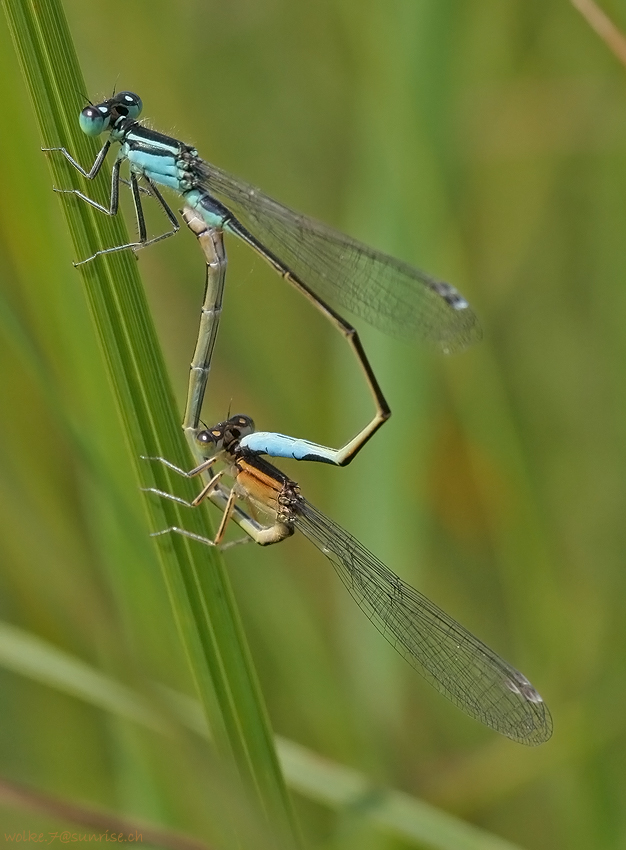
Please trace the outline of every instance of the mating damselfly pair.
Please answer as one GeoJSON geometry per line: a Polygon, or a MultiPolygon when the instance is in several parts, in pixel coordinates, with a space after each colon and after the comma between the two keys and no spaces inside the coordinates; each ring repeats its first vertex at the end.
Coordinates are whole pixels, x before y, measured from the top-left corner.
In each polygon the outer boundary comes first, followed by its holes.
{"type": "MultiPolygon", "coordinates": [[[[89,172],[81,167],[65,148],[57,148],[84,177],[97,177],[112,141],[121,144],[113,168],[109,207],[102,206],[77,189],[67,190],[108,215],[117,214],[121,165],[127,159],[139,233],[139,241],[102,249],[81,263],[120,249],[138,249],[174,234],[179,228],[178,220],[156,186],[172,188],[184,199],[183,217],[198,238],[207,260],[207,282],[200,329],[192,366],[183,427],[200,465],[187,474],[162,458],[156,458],[185,476],[204,475],[207,482],[192,506],[208,497],[223,509],[222,523],[214,540],[199,538],[177,527],[165,530],[193,537],[211,545],[220,545],[226,523],[232,516],[251,539],[265,545],[283,540],[299,528],[330,560],[356,601],[385,637],[428,681],[469,715],[513,739],[531,745],[548,740],[553,729],[548,708],[526,678],[417,591],[406,584],[345,531],[321,513],[300,494],[299,486],[261,455],[346,465],[390,415],[389,409],[356,332],[325,300],[332,299],[386,332],[405,337],[416,336],[447,351],[465,347],[481,335],[475,317],[464,298],[449,284],[433,279],[409,265],[370,248],[314,220],[290,210],[253,187],[202,160],[194,148],[139,124],[142,105],[139,96],[124,91],[100,104],[87,106],[80,115],[81,128],[89,135],[110,134],[89,172]],[[360,363],[377,407],[372,421],[340,450],[270,432],[256,432],[250,417],[237,415],[211,429],[197,430],[220,315],[226,265],[222,233],[232,233],[247,243],[320,309],[348,339],[360,363]],[[142,205],[142,191],[154,197],[165,211],[173,229],[148,240],[142,205]],[[257,510],[268,520],[259,523],[257,510]]],[[[181,501],[168,493],[152,492],[181,501]]]]}

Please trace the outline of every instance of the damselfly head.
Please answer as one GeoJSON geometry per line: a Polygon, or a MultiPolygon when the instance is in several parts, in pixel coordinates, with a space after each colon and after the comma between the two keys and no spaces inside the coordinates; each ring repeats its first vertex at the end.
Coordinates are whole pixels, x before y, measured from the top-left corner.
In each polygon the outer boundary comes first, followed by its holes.
{"type": "Polygon", "coordinates": [[[233,452],[243,437],[254,432],[255,428],[253,420],[249,417],[244,415],[234,415],[227,420],[197,433],[196,440],[204,457],[210,457],[222,451],[233,452]]]}
{"type": "Polygon", "coordinates": [[[107,130],[116,128],[119,122],[128,118],[135,120],[140,114],[142,110],[142,102],[138,95],[124,90],[113,97],[99,104],[91,104],[82,110],[79,119],[80,126],[85,135],[96,136],[107,130]]]}

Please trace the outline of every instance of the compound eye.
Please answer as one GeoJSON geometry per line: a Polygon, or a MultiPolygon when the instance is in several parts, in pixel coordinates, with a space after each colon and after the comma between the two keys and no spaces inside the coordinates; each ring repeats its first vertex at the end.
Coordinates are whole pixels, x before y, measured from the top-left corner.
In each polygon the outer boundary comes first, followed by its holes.
{"type": "Polygon", "coordinates": [[[229,426],[234,436],[236,432],[236,438],[240,439],[254,432],[255,428],[254,421],[249,417],[245,415],[235,415],[229,419],[229,426]]]}
{"type": "Polygon", "coordinates": [[[102,104],[100,105],[91,105],[84,108],[81,112],[79,118],[79,123],[82,130],[87,136],[97,136],[107,129],[109,125],[111,113],[108,104],[102,104]]]}
{"type": "Polygon", "coordinates": [[[216,427],[214,428],[205,430],[198,432],[196,439],[201,449],[203,455],[208,457],[222,450],[223,449],[224,433],[222,428],[216,427]]]}
{"type": "Polygon", "coordinates": [[[124,107],[127,111],[128,118],[135,119],[141,114],[143,106],[141,98],[135,93],[127,91],[119,92],[115,97],[115,100],[117,104],[124,107]]]}

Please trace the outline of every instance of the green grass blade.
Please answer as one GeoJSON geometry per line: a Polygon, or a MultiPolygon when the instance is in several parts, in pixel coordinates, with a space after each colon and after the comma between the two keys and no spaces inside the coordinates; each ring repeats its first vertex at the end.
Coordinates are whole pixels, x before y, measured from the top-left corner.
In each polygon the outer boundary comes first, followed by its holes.
{"type": "MultiPolygon", "coordinates": [[[[245,786],[252,789],[278,835],[296,836],[296,827],[274,749],[272,735],[227,577],[218,555],[174,535],[159,542],[163,574],[190,666],[217,746],[222,755],[236,763],[245,786]]],[[[142,485],[181,492],[188,498],[194,489],[178,479],[174,483],[164,467],[142,463],[140,455],[165,456],[184,466],[189,464],[160,350],[137,271],[137,264],[129,252],[120,252],[86,265],[80,272],[128,442],[130,460],[142,485]]],[[[97,147],[79,131],[77,120],[84,85],[61,5],[53,0],[42,4],[20,0],[5,0],[3,6],[41,131],[42,146],[66,146],[81,163],[93,163],[97,147]]],[[[72,197],[61,199],[78,259],[90,255],[98,248],[128,242],[121,217],[108,218],[72,197]]],[[[177,504],[147,498],[146,508],[152,530],[182,525],[200,534],[208,532],[200,512],[182,514],[177,504]]],[[[55,186],[79,186],[82,180],[59,155],[48,155],[55,186]]],[[[82,186],[89,195],[105,200],[106,176],[95,186],[82,186]]]]}

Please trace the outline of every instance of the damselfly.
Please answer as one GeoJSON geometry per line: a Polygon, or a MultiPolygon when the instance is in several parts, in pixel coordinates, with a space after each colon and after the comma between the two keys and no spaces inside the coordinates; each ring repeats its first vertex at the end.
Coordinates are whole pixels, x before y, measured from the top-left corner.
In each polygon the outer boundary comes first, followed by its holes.
{"type": "Polygon", "coordinates": [[[250,417],[237,415],[197,435],[206,457],[202,464],[190,472],[183,471],[162,458],[155,458],[178,473],[190,477],[213,469],[217,462],[225,462],[226,468],[216,473],[192,503],[155,489],[150,491],[192,507],[222,488],[224,476],[234,479],[215,539],[208,539],[174,526],[156,534],[177,533],[211,546],[220,545],[228,521],[242,499],[253,512],[259,512],[270,520],[266,525],[259,524],[257,535],[247,532],[262,546],[277,542],[299,530],[330,560],[343,583],[368,618],[405,659],[440,692],[470,716],[508,737],[523,744],[538,745],[548,740],[552,733],[552,717],[540,695],[525,677],[423,595],[404,582],[346,531],[323,514],[302,496],[298,485],[246,445],[255,430],[250,417]]]}
{"type": "Polygon", "coordinates": [[[127,159],[130,167],[130,183],[139,233],[138,241],[103,249],[81,263],[114,251],[144,247],[174,234],[179,228],[177,218],[156,186],[165,186],[181,194],[186,205],[210,227],[237,235],[303,294],[338,327],[350,343],[360,363],[377,407],[372,421],[351,441],[338,450],[327,449],[321,460],[339,465],[347,465],[391,413],[354,329],[326,303],[326,299],[335,301],[385,332],[402,337],[417,337],[435,345],[447,352],[462,348],[481,337],[478,323],[466,300],[451,285],[430,277],[410,265],[371,248],[319,222],[291,210],[250,185],[201,159],[193,147],[141,125],[137,120],[142,110],[142,100],[132,92],[120,92],[102,103],[86,107],[80,114],[80,126],[87,135],[110,134],[88,172],[63,147],[45,149],[60,152],[85,177],[92,180],[99,173],[112,142],[121,144],[113,165],[109,206],[103,206],[77,189],[57,191],[74,194],[108,216],[117,214],[121,165],[127,159]],[[140,178],[146,191],[160,203],[173,229],[149,240],[142,207],[140,178]]]}

